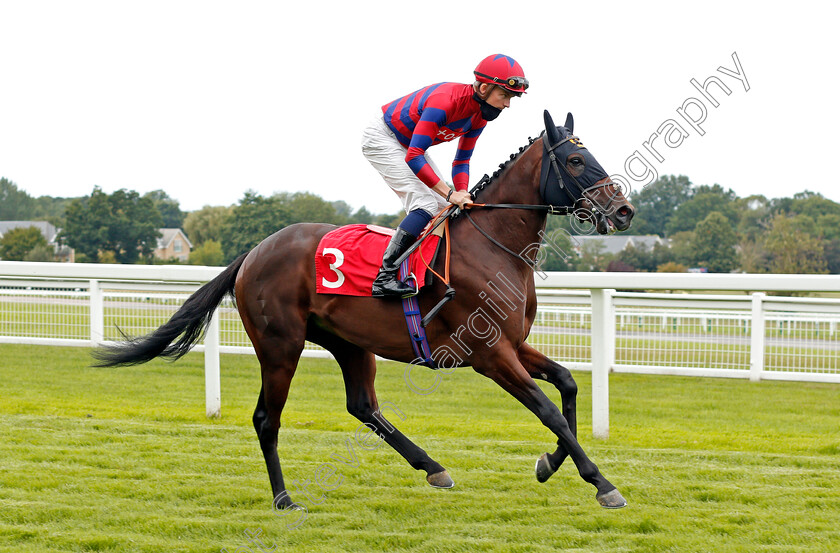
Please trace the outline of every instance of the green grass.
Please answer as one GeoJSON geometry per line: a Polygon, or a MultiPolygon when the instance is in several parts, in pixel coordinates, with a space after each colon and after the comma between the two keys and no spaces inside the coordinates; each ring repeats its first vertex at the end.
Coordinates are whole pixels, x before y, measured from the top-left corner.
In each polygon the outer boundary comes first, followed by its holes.
{"type": "MultiPolygon", "coordinates": [[[[453,490],[434,490],[387,445],[371,451],[355,446],[359,466],[340,465],[340,486],[326,493],[320,505],[298,495],[310,512],[297,528],[271,511],[268,481],[250,419],[259,387],[258,367],[253,356],[222,356],[222,420],[204,418],[203,357],[195,353],[176,363],[155,362],[139,367],[115,369],[90,368],[87,349],[0,345],[0,552],[191,552],[248,551],[245,531],[258,531],[266,547],[288,552],[379,551],[446,552],[503,551],[831,552],[840,550],[840,386],[823,384],[760,382],[617,374],[611,376],[611,437],[604,441],[591,438],[589,374],[578,372],[581,444],[628,500],[628,508],[609,512],[596,505],[594,488],[582,481],[568,461],[545,485],[533,477],[534,459],[553,446],[554,438],[526,410],[489,381],[467,369],[443,376],[435,392],[420,397],[405,385],[402,364],[380,363],[378,382],[379,400],[397,405],[406,419],[388,418],[447,468],[457,483],[453,490]]],[[[345,412],[342,378],[334,362],[304,359],[293,383],[280,434],[280,455],[287,481],[313,479],[319,466],[346,451],[360,424],[345,412]]],[[[415,372],[417,386],[429,386],[433,372],[415,372]]]]}

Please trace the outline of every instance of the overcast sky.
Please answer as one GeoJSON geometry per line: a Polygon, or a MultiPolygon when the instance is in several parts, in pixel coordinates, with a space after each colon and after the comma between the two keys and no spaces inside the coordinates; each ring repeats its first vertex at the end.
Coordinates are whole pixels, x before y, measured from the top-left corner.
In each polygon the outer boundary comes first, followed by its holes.
{"type": "MultiPolygon", "coordinates": [[[[778,198],[808,189],[840,202],[837,162],[840,157],[840,75],[837,9],[827,2],[461,2],[394,2],[24,1],[0,0],[0,173],[31,195],[87,196],[96,184],[109,194],[117,189],[164,190],[186,210],[237,203],[248,188],[266,196],[279,191],[308,191],[378,213],[399,211],[400,203],[360,153],[360,133],[382,104],[426,85],[442,81],[471,82],[473,67],[486,55],[502,52],[519,60],[532,87],[483,132],[473,157],[471,185],[542,130],[542,111],[547,108],[561,124],[567,111],[575,113],[575,131],[608,172],[624,176],[636,190],[651,180],[644,172],[687,175],[694,184],[719,184],[743,197],[756,193],[778,198]],[[716,107],[689,82],[705,83],[715,75],[731,94],[708,82],[716,107]],[[677,112],[685,104],[684,116],[704,121],[695,127],[677,112]]],[[[449,143],[428,151],[442,169],[450,165],[455,146],[449,143]]]]}

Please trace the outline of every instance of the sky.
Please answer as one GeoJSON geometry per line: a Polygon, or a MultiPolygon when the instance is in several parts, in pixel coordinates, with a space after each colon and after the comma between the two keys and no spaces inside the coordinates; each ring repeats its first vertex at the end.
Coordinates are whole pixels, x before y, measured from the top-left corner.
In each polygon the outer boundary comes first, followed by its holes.
{"type": "MultiPolygon", "coordinates": [[[[458,2],[430,0],[419,2],[102,1],[0,0],[0,174],[33,196],[84,196],[98,186],[108,193],[124,188],[141,192],[162,189],[186,211],[237,203],[249,189],[263,195],[303,191],[378,213],[397,213],[401,204],[360,153],[361,133],[383,104],[436,81],[472,82],[475,65],[488,54],[503,53],[519,60],[532,86],[481,135],[471,162],[471,186],[543,130],[543,109],[559,124],[573,111],[576,133],[604,167],[631,190],[640,190],[657,175],[687,175],[694,185],[719,184],[741,196],[787,197],[808,189],[840,202],[837,172],[840,119],[837,11],[827,2],[701,2],[458,2]]],[[[432,147],[428,153],[445,172],[456,150],[454,143],[432,147]]]]}

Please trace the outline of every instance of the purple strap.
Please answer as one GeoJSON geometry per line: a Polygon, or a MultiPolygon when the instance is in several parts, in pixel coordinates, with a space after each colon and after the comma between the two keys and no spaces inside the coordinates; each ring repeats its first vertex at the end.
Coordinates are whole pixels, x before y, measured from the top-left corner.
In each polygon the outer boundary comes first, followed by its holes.
{"type": "MultiPolygon", "coordinates": [[[[421,323],[422,318],[419,307],[419,303],[416,296],[412,296],[407,298],[403,298],[402,302],[412,346],[416,358],[423,360],[422,364],[433,369],[438,368],[431,355],[431,351],[428,343],[424,328],[421,323]]],[[[400,265],[399,277],[404,283],[408,280],[415,280],[414,284],[416,285],[416,281],[413,275],[409,274],[409,257],[400,265]]]]}

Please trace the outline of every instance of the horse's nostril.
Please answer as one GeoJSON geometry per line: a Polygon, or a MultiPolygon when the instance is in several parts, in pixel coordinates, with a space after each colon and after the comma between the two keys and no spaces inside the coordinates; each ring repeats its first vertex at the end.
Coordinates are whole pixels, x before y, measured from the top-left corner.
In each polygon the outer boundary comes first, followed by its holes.
{"type": "Polygon", "coordinates": [[[617,215],[622,219],[630,219],[633,215],[633,209],[628,206],[621,206],[617,211],[617,215]]]}

